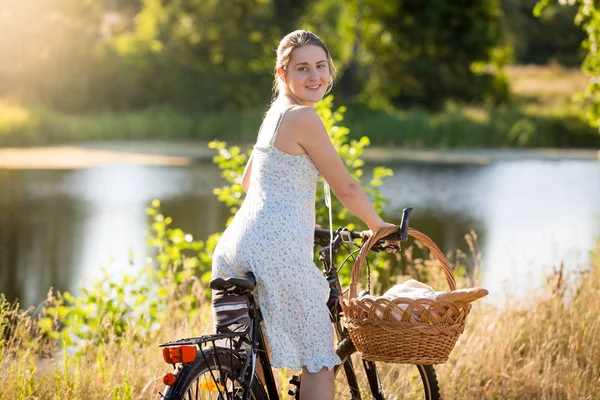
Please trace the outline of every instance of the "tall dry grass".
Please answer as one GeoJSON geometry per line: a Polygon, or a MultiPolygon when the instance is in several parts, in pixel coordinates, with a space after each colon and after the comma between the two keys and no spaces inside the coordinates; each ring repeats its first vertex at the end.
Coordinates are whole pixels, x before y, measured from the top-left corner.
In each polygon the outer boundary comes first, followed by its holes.
{"type": "MultiPolygon", "coordinates": [[[[212,325],[212,316],[209,305],[205,304],[193,320],[177,317],[168,319],[160,329],[144,336],[134,327],[125,330],[125,335],[119,335],[110,324],[103,327],[107,339],[102,343],[89,343],[67,344],[66,334],[71,332],[63,332],[54,338],[44,335],[39,327],[40,317],[19,309],[17,304],[8,306],[5,301],[0,308],[1,325],[0,332],[4,338],[0,345],[0,379],[3,383],[0,387],[0,399],[82,399],[159,399],[158,391],[163,391],[162,376],[172,368],[163,361],[158,343],[178,338],[210,333],[212,325]]],[[[49,295],[48,303],[53,301],[53,296],[49,295]]],[[[172,310],[172,315],[177,315],[176,310],[172,310]]]]}
{"type": "Polygon", "coordinates": [[[597,305],[600,298],[600,242],[590,256],[590,267],[572,280],[566,277],[562,266],[548,280],[547,289],[543,294],[526,299],[515,299],[502,309],[477,304],[469,318],[466,328],[448,362],[437,369],[445,399],[600,399],[600,318],[597,305]]]}
{"type": "MultiPolygon", "coordinates": [[[[504,309],[476,302],[469,318],[467,326],[448,362],[436,368],[444,399],[597,399],[600,382],[600,320],[597,306],[600,295],[600,241],[590,257],[590,266],[575,279],[566,279],[562,269],[548,279],[548,287],[544,293],[527,299],[516,299],[504,309]]],[[[167,317],[158,330],[148,331],[129,326],[124,335],[119,335],[111,325],[102,326],[106,340],[98,343],[68,342],[69,333],[58,328],[49,331],[43,310],[24,311],[1,300],[0,305],[0,378],[0,399],[156,399],[163,388],[160,377],[171,369],[162,359],[157,343],[173,339],[208,333],[211,329],[211,310],[207,303],[192,319],[177,312],[177,305],[167,312],[167,317]]],[[[286,392],[290,371],[280,371],[277,376],[282,392],[286,392]]],[[[202,296],[201,289],[196,288],[195,295],[202,296]]],[[[47,304],[51,304],[54,298],[50,296],[47,304]]]]}

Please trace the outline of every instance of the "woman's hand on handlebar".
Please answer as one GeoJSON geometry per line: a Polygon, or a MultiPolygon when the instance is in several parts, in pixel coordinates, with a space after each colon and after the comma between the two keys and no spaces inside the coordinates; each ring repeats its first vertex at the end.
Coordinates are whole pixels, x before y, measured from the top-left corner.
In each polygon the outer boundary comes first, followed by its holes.
{"type": "MultiPolygon", "coordinates": [[[[387,253],[395,253],[400,247],[400,241],[395,241],[385,240],[386,246],[391,246],[386,248],[387,253]]],[[[373,231],[371,230],[365,230],[361,232],[361,237],[363,238],[363,242],[365,241],[373,235],[373,231]]],[[[383,222],[385,223],[378,229],[382,229],[388,227],[392,227],[396,225],[388,223],[387,223],[383,222]]]]}

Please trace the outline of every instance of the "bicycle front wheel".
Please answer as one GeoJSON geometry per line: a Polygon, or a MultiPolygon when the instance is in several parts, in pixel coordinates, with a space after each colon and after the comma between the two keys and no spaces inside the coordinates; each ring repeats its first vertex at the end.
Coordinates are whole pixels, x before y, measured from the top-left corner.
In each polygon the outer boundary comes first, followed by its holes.
{"type": "MultiPolygon", "coordinates": [[[[239,377],[243,364],[238,357],[226,349],[214,349],[204,350],[204,357],[199,350],[197,359],[192,363],[183,366],[177,375],[177,382],[172,386],[167,388],[164,396],[164,400],[220,400],[224,399],[241,400],[246,386],[245,380],[239,377]]],[[[249,393],[248,400],[268,400],[265,389],[255,375],[249,393]]]]}
{"type": "Polygon", "coordinates": [[[395,399],[434,400],[440,400],[439,388],[434,368],[430,365],[390,364],[377,362],[364,362],[360,357],[350,339],[346,338],[338,345],[337,353],[343,363],[335,367],[335,398],[358,400],[362,399],[391,400],[395,399]]]}

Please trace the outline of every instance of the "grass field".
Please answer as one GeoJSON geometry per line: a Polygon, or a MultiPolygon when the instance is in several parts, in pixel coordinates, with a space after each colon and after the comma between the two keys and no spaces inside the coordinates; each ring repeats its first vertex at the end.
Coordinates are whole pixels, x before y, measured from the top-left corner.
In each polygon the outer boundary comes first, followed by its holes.
{"type": "Polygon", "coordinates": [[[539,102],[544,102],[547,104],[565,104],[573,94],[584,90],[589,82],[590,78],[584,74],[577,68],[565,68],[558,65],[547,66],[531,65],[513,66],[507,68],[507,72],[510,78],[512,92],[519,96],[525,96],[539,102]]]}

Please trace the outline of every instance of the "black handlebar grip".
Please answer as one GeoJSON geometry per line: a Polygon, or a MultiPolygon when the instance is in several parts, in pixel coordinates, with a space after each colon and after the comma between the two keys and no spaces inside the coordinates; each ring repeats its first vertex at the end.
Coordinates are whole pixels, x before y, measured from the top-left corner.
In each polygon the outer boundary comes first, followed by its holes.
{"type": "Polygon", "coordinates": [[[404,241],[408,240],[408,230],[410,215],[413,208],[412,207],[408,207],[404,209],[403,209],[401,222],[400,227],[400,229],[398,233],[399,235],[399,240],[404,241]]]}

